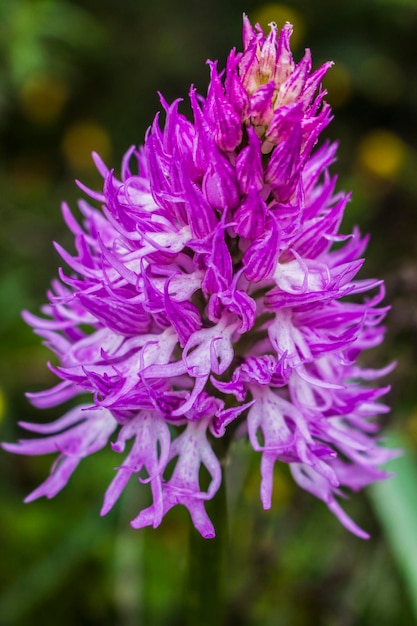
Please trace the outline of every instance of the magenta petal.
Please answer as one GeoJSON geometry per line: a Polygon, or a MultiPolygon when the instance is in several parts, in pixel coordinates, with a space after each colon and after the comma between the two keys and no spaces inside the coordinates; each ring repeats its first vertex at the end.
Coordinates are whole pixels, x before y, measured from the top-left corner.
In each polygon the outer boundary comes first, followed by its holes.
{"type": "Polygon", "coordinates": [[[258,192],[262,190],[264,182],[263,179],[264,175],[262,163],[261,143],[254,129],[250,127],[247,130],[249,142],[248,146],[242,149],[236,159],[236,173],[241,193],[247,194],[252,190],[258,192]]]}
{"type": "MultiPolygon", "coordinates": [[[[79,417],[84,421],[60,433],[39,439],[22,440],[16,444],[3,444],[3,447],[9,451],[21,454],[45,454],[59,451],[60,455],[52,468],[50,477],[39,487],[28,496],[25,501],[29,502],[42,496],[50,498],[56,495],[67,483],[70,477],[82,458],[99,450],[107,444],[110,436],[117,427],[117,423],[109,412],[104,409],[100,410],[88,410],[78,406],[79,417]]],[[[75,411],[70,417],[69,413],[62,421],[54,424],[58,427],[64,427],[76,421],[75,411]]]]}
{"type": "Polygon", "coordinates": [[[124,460],[122,466],[117,469],[117,474],[107,489],[104,499],[101,515],[105,514],[111,509],[125,487],[132,473],[139,473],[144,466],[148,474],[151,485],[154,503],[155,513],[154,526],[158,525],[162,518],[162,476],[168,460],[170,445],[170,434],[167,424],[159,415],[148,412],[143,412],[136,417],[132,419],[121,429],[117,442],[113,447],[119,451],[123,451],[126,439],[135,438],[132,448],[124,460]]]}
{"type": "MultiPolygon", "coordinates": [[[[197,422],[188,423],[186,430],[171,444],[171,458],[178,457],[174,471],[169,481],[163,485],[163,516],[175,505],[181,504],[189,510],[193,523],[204,538],[211,538],[215,536],[215,530],[205,510],[204,501],[213,497],[219,488],[221,481],[221,468],[219,462],[206,438],[208,419],[197,422]],[[212,479],[207,492],[201,492],[199,484],[200,465],[205,465],[212,479]]],[[[139,528],[149,525],[158,525],[155,504],[142,512],[131,523],[132,527],[139,528]]]]}
{"type": "Polygon", "coordinates": [[[239,145],[242,139],[242,129],[241,120],[239,116],[235,111],[232,105],[225,96],[223,86],[217,72],[217,62],[209,62],[211,73],[211,79],[204,111],[208,118],[211,122],[215,130],[214,135],[217,146],[224,152],[231,152],[239,145]]]}
{"type": "Polygon", "coordinates": [[[264,201],[256,189],[250,189],[247,196],[236,211],[234,215],[234,219],[236,223],[235,228],[236,232],[242,237],[253,240],[260,238],[264,235],[267,212],[267,208],[264,201]]]}
{"type": "Polygon", "coordinates": [[[352,533],[363,539],[368,539],[369,535],[357,526],[343,510],[333,496],[331,487],[326,480],[311,468],[300,464],[295,463],[289,465],[293,476],[296,481],[300,486],[325,502],[329,508],[338,518],[341,523],[352,533]]]}
{"type": "Polygon", "coordinates": [[[239,197],[236,181],[236,175],[234,170],[228,159],[221,154],[214,148],[211,152],[208,166],[203,178],[202,187],[205,197],[212,207],[224,213],[227,209],[232,209],[237,206],[239,197]]]}
{"type": "Polygon", "coordinates": [[[252,244],[246,251],[243,258],[245,269],[245,276],[251,281],[258,282],[271,275],[275,267],[279,252],[279,233],[277,225],[274,219],[270,216],[265,231],[259,238],[255,240],[252,244]]]}

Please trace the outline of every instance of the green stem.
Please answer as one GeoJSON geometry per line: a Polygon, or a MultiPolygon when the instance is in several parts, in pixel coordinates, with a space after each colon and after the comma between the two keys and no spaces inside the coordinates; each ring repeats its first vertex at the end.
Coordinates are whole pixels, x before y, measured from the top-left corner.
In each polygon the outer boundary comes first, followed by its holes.
{"type": "Polygon", "coordinates": [[[225,558],[227,543],[227,520],[226,491],[223,478],[221,487],[214,498],[206,504],[207,511],[215,527],[216,535],[214,539],[204,539],[192,525],[190,530],[189,551],[189,568],[187,586],[185,592],[186,626],[219,626],[223,623],[224,601],[224,578],[225,558]]]}

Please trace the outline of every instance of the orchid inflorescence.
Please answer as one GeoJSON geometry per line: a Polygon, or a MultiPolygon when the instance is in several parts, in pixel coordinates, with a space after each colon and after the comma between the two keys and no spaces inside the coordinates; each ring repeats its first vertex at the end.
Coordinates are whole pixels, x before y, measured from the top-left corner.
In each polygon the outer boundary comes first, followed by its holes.
{"type": "Polygon", "coordinates": [[[131,523],[134,528],[159,525],[167,512],[177,503],[187,507],[197,530],[206,538],[216,534],[204,506],[216,493],[222,481],[221,462],[212,447],[217,438],[247,437],[253,449],[261,454],[261,498],[264,509],[271,507],[274,463],[287,463],[296,483],[322,500],[348,529],[361,537],[368,537],[346,514],[337,501],[342,486],[355,490],[387,476],[379,467],[395,453],[379,446],[375,417],[388,409],[379,400],[388,388],[372,388],[366,383],[389,371],[364,369],[356,363],[361,351],[379,345],[385,332],[380,323],[388,309],[381,305],[384,293],[382,280],[356,279],[367,242],[356,229],[347,236],[338,231],[350,195],[335,191],[336,177],[328,174],[337,149],[334,143],[315,148],[320,134],[332,118],[321,82],[331,62],[313,71],[309,49],[297,64],[290,53],[291,24],[280,29],[272,22],[267,37],[244,16],[243,53],[230,52],[225,71],[219,73],[216,62],[209,62],[210,81],[206,98],[190,89],[193,122],[179,112],[179,100],[169,104],[161,97],[165,123],[157,115],[141,148],[131,147],[123,158],[120,181],[95,153],[94,160],[104,182],[101,193],[80,186],[101,209],[80,200],[81,226],[64,203],[63,216],[75,239],[75,256],[56,246],[71,271],[53,282],[43,319],[26,312],[25,319],[58,356],[60,364],[50,368],[62,381],[50,390],[28,394],[35,407],[48,408],[72,400],[72,409],[50,424],[20,423],[25,428],[42,436],[3,446],[20,454],[60,453],[49,478],[26,498],[52,497],[63,488],[81,459],[109,444],[119,454],[132,442],[105,494],[102,515],[113,507],[133,473],[150,486],[153,500],[131,523]],[[200,472],[203,464],[211,478],[207,491],[201,489],[200,472]],[[371,291],[367,299],[356,295],[371,291]]]}

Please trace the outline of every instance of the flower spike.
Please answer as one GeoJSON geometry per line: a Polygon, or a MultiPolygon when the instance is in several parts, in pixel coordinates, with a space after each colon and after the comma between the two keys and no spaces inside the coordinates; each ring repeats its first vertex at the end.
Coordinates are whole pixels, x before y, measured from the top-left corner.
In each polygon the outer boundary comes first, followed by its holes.
{"type": "Polygon", "coordinates": [[[323,501],[349,531],[363,538],[369,536],[344,513],[337,500],[344,488],[355,490],[387,476],[380,466],[397,453],[380,448],[375,417],[389,410],[379,401],[389,387],[372,388],[372,381],[390,370],[361,369],[357,359],[363,350],[379,345],[384,336],[381,280],[356,280],[367,241],[356,228],[351,235],[338,232],[350,195],[335,191],[336,177],[329,174],[337,146],[326,142],[316,149],[317,139],[332,117],[320,84],[331,62],[313,70],[310,51],[296,64],[289,49],[292,26],[271,24],[268,35],[243,16],[243,52],[230,51],[224,72],[218,70],[217,62],[209,61],[210,81],[206,98],[198,95],[192,86],[189,93],[193,122],[180,113],[180,100],[169,105],[161,95],[162,115],[157,114],[141,148],[130,147],[122,161],[120,178],[94,153],[93,158],[104,184],[99,192],[77,184],[101,209],[80,200],[80,224],[64,203],[63,216],[76,241],[73,256],[57,244],[57,250],[71,271],[53,282],[42,319],[25,311],[24,317],[57,356],[60,364],[51,368],[60,380],[52,389],[27,395],[34,405],[44,409],[79,399],[79,404],[50,425],[20,423],[23,428],[39,436],[2,446],[17,454],[59,454],[48,479],[27,497],[27,502],[41,496],[52,497],[63,488],[82,458],[110,444],[115,454],[124,455],[105,494],[101,514],[109,512],[132,476],[152,494],[152,503],[131,521],[133,528],[157,527],[173,505],[186,506],[197,530],[207,539],[216,535],[204,503],[215,496],[223,479],[221,465],[211,445],[218,439],[244,435],[261,460],[260,499],[265,510],[271,507],[274,464],[287,463],[297,484],[323,501]],[[207,490],[199,484],[202,465],[211,478],[207,490]],[[372,292],[361,301],[360,293],[372,292]]]}

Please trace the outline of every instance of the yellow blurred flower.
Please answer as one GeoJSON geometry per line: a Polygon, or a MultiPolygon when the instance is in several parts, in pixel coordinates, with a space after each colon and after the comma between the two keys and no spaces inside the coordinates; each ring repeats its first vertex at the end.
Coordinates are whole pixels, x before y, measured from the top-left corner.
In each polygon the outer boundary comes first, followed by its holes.
{"type": "Polygon", "coordinates": [[[387,179],[391,179],[395,178],[402,166],[405,159],[406,147],[401,138],[395,134],[385,129],[376,129],[365,135],[358,147],[358,161],[360,166],[369,172],[381,178],[387,179]]]}
{"type": "Polygon", "coordinates": [[[86,120],[76,122],[67,128],[62,141],[61,148],[66,159],[72,168],[76,170],[96,170],[90,154],[94,151],[100,154],[105,162],[110,156],[111,146],[109,135],[101,125],[94,121],[86,120]]]}
{"type": "Polygon", "coordinates": [[[59,117],[68,98],[68,89],[66,83],[57,77],[45,75],[33,76],[26,80],[21,88],[18,96],[21,109],[26,118],[33,122],[47,124],[53,123],[59,117]]]}

